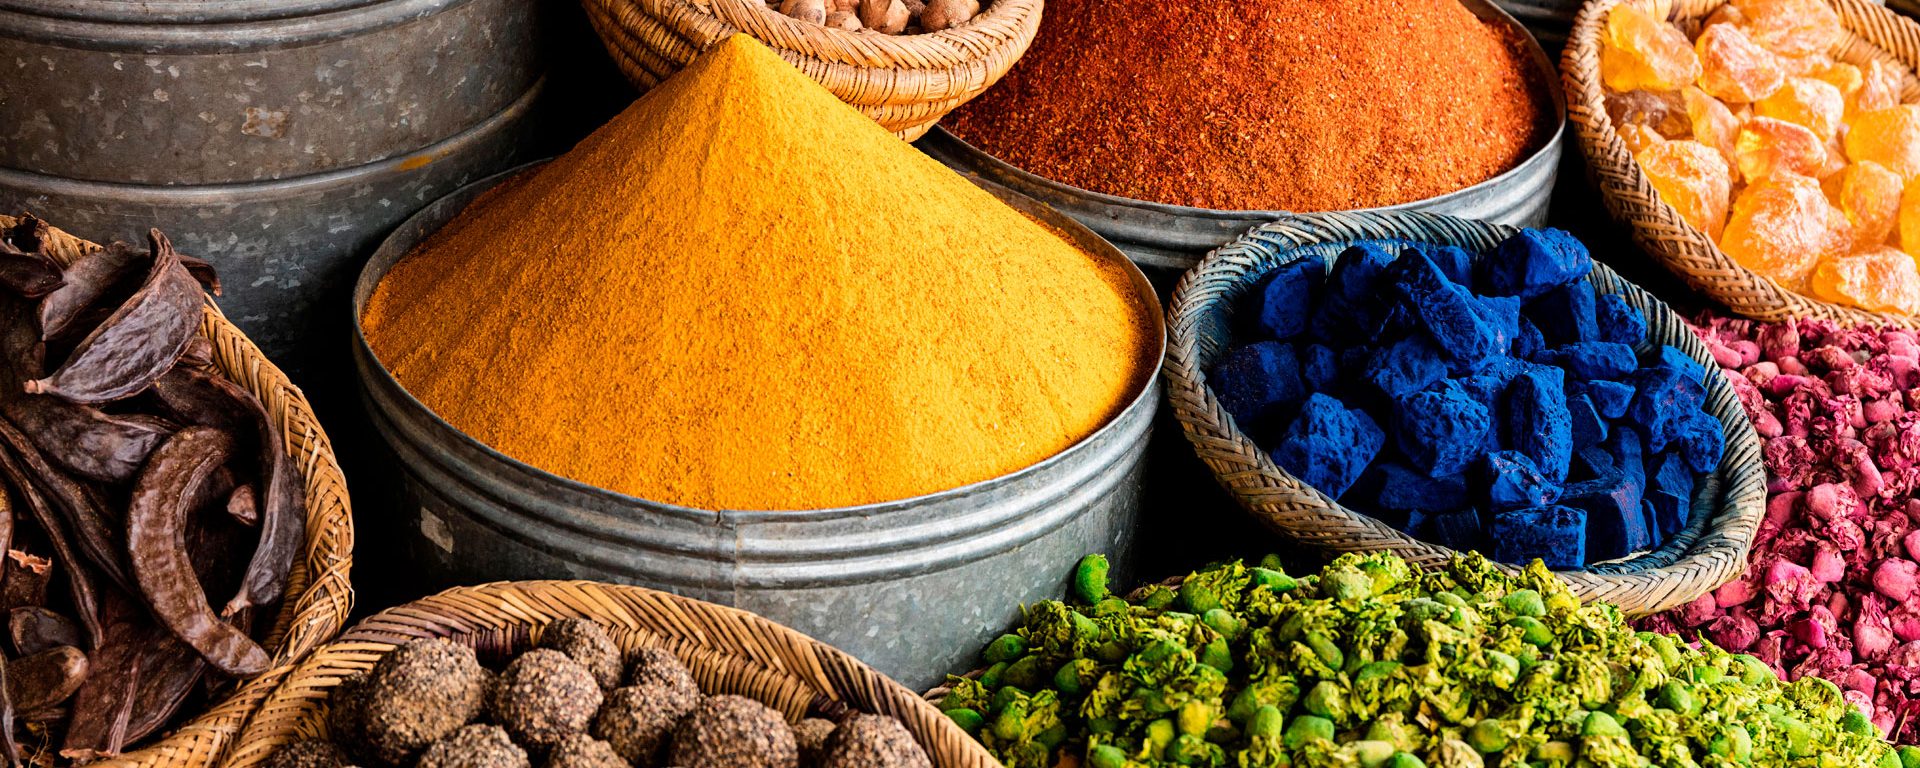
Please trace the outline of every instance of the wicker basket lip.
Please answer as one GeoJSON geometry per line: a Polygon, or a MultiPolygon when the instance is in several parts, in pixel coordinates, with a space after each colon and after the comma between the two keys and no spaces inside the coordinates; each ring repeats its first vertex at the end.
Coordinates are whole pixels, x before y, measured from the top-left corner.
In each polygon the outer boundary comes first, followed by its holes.
{"type": "MultiPolygon", "coordinates": [[[[1022,482],[1105,442],[1129,420],[1127,415],[1159,406],[1168,344],[1166,317],[1157,293],[1144,273],[1114,246],[1078,222],[1008,188],[965,173],[962,177],[999,197],[1005,202],[1073,236],[1078,247],[1125,270],[1142,305],[1142,317],[1151,327],[1147,335],[1156,346],[1144,355],[1132,395],[1098,427],[1045,459],[1003,475],[913,497],[860,505],[794,510],[712,510],[660,502],[614,491],[562,476],[507,455],[451,424],[407,389],[379,357],[366,337],[362,321],[365,297],[370,297],[382,277],[403,258],[408,249],[395,248],[395,237],[426,216],[433,205],[410,217],[383,241],[358,275],[350,308],[354,350],[368,364],[366,372],[418,411],[433,431],[482,456],[572,493],[625,506],[641,506],[654,513],[728,525],[783,524],[871,519],[919,513],[922,506],[933,500],[984,494],[1022,482]]],[[[473,181],[443,197],[450,198],[493,186],[553,160],[546,157],[473,181]]]]}
{"type": "MultiPolygon", "coordinates": [[[[1518,34],[1524,40],[1544,97],[1553,105],[1554,117],[1551,132],[1532,153],[1512,167],[1481,182],[1430,197],[1384,206],[1326,213],[1412,211],[1479,195],[1543,164],[1557,165],[1570,121],[1565,92],[1552,86],[1561,76],[1534,36],[1504,9],[1486,0],[1459,0],[1483,20],[1492,19],[1518,34]]],[[[1291,215],[1295,212],[1275,210],[1224,210],[1157,202],[1109,194],[1050,179],[1021,168],[983,150],[937,123],[928,132],[928,138],[948,145],[986,167],[1026,185],[1112,207],[1190,219],[1209,219],[1251,226],[1291,215]]]]}
{"type": "MultiPolygon", "coordinates": [[[[1584,4],[1576,16],[1562,56],[1561,79],[1566,99],[1585,105],[1585,120],[1572,119],[1573,135],[1591,164],[1596,159],[1613,159],[1635,186],[1651,188],[1650,181],[1616,130],[1605,106],[1605,90],[1596,70],[1589,72],[1578,66],[1582,51],[1597,51],[1606,18],[1615,6],[1636,0],[1592,0],[1584,4]]],[[[1798,315],[1803,307],[1818,307],[1858,323],[1913,327],[1920,324],[1920,317],[1847,307],[1787,288],[1774,279],[1749,269],[1728,255],[1713,239],[1685,219],[1655,191],[1651,201],[1703,251],[1711,256],[1715,269],[1744,276],[1748,280],[1765,287],[1775,308],[1798,315]]],[[[1644,248],[1688,282],[1691,287],[1728,306],[1744,313],[1742,302],[1725,301],[1721,281],[1699,278],[1669,263],[1661,247],[1644,248]]],[[[1870,3],[1863,12],[1881,15],[1895,23],[1911,26],[1917,22],[1880,5],[1870,3]]],[[[1861,43],[1886,53],[1885,49],[1862,38],[1861,43]]],[[[1631,226],[1636,240],[1640,240],[1640,225],[1631,226]]],[[[1618,193],[1603,188],[1603,194],[1612,199],[1618,193]]],[[[1833,6],[1834,0],[1822,0],[1833,6]]]]}
{"type": "MultiPolygon", "coordinates": [[[[1172,317],[1215,316],[1224,311],[1224,296],[1195,296],[1201,289],[1196,276],[1207,274],[1230,250],[1240,247],[1263,248],[1283,253],[1287,250],[1261,239],[1270,227],[1290,220],[1305,222],[1378,221],[1400,228],[1422,221],[1454,222],[1485,229],[1492,234],[1516,230],[1512,227],[1423,212],[1398,212],[1390,214],[1362,213],[1299,214],[1252,230],[1208,256],[1182,279],[1175,291],[1172,317]]],[[[1365,526],[1386,545],[1397,544],[1404,550],[1431,553],[1443,559],[1456,555],[1456,550],[1410,537],[1373,517],[1346,507],[1276,465],[1263,449],[1255,459],[1261,474],[1287,478],[1319,502],[1326,514],[1365,526]]],[[[1209,407],[1219,410],[1218,400],[1198,363],[1197,340],[1192,335],[1195,323],[1177,321],[1170,324],[1169,360],[1179,357],[1183,365],[1168,365],[1170,398],[1181,385],[1191,383],[1209,407]],[[1182,381],[1181,369],[1192,369],[1192,381],[1182,381]]],[[[1554,571],[1566,577],[1603,580],[1677,568],[1698,557],[1709,537],[1701,536],[1677,559],[1661,566],[1634,565],[1663,551],[1658,548],[1618,561],[1591,564],[1586,568],[1554,571]]],[[[1654,302],[1655,309],[1672,316],[1672,310],[1595,259],[1594,274],[1641,292],[1654,302]]],[[[1719,510],[1711,517],[1716,520],[1732,515],[1757,519],[1764,496],[1752,509],[1719,510]]],[[[1734,507],[1742,488],[1722,482],[1720,507],[1734,507]]],[[[1257,446],[1229,417],[1219,428],[1233,439],[1257,446]]],[[[1731,465],[1733,443],[1729,440],[1729,451],[1712,475],[1724,481],[1731,465]]],[[[1173,410],[1191,441],[1196,429],[1177,405],[1173,410]]],[[[1708,375],[1708,394],[1730,387],[1723,377],[1708,375]]],[[[1753,436],[1752,424],[1743,419],[1733,425],[1720,418],[1724,426],[1753,436]]],[[[1737,543],[1742,552],[1733,568],[1744,567],[1751,536],[1737,543]]],[[[1694,356],[1710,373],[1720,369],[1715,362],[1694,356]]],[[[1510,564],[1495,564],[1505,570],[1515,570],[1510,564]]]]}
{"type": "MultiPolygon", "coordinates": [[[[851,31],[800,21],[753,2],[742,3],[743,11],[795,37],[821,35],[846,47],[867,47],[895,61],[879,67],[845,56],[824,56],[821,50],[801,50],[779,46],[757,35],[757,39],[778,51],[863,70],[940,71],[951,69],[954,63],[920,66],[897,61],[919,59],[931,45],[949,51],[979,51],[978,41],[996,36],[979,34],[987,25],[1002,24],[1017,27],[1043,12],[1044,0],[993,0],[966,24],[946,30],[915,35],[890,35],[851,31]]],[[[663,15],[682,12],[700,16],[724,25],[733,34],[749,34],[711,6],[730,0],[709,0],[703,3],[690,0],[661,0],[664,6],[663,15]]],[[[1018,35],[1002,40],[993,47],[1026,44],[1018,35]]]]}

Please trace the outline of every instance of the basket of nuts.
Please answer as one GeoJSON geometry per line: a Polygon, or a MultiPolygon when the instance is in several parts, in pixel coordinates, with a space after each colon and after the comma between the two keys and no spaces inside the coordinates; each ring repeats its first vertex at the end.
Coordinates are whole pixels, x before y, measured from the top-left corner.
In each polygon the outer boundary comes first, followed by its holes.
{"type": "Polygon", "coordinates": [[[371,616],[293,670],[249,722],[227,764],[236,768],[335,768],[377,766],[526,768],[535,762],[556,768],[740,768],[991,768],[1000,765],[942,712],[850,656],[754,614],[641,588],[585,582],[537,581],[458,588],[371,616]]]}

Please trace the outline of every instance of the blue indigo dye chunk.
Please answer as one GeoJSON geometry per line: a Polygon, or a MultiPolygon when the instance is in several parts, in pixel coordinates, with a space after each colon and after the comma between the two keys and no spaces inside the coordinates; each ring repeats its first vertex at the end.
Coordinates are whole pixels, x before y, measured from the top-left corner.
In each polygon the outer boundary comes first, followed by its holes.
{"type": "Polygon", "coordinates": [[[1700,362],[1683,351],[1670,345],[1662,345],[1658,351],[1659,363],[1673,368],[1681,372],[1694,382],[1704,384],[1706,370],[1700,362]]]}
{"type": "Polygon", "coordinates": [[[1447,366],[1443,360],[1441,351],[1423,335],[1416,334],[1404,337],[1390,345],[1374,351],[1365,366],[1365,376],[1379,392],[1389,398],[1395,398],[1424,389],[1447,377],[1447,366]]]}
{"type": "Polygon", "coordinates": [[[1665,491],[1653,491],[1648,494],[1643,502],[1651,514],[1653,525],[1657,530],[1661,540],[1670,538],[1685,528],[1690,519],[1690,499],[1665,491]]]}
{"type": "Polygon", "coordinates": [[[1519,320],[1518,332],[1511,346],[1511,354],[1518,359],[1532,360],[1548,348],[1543,334],[1533,322],[1523,314],[1519,320]]]}
{"type": "Polygon", "coordinates": [[[1478,513],[1470,507],[1465,509],[1426,513],[1424,527],[1426,536],[1434,543],[1456,550],[1467,551],[1482,549],[1485,539],[1478,513]]]}
{"type": "Polygon", "coordinates": [[[1651,480],[1654,489],[1690,499],[1694,488],[1696,475],[1678,452],[1663,454],[1656,464],[1657,468],[1651,480]]]}
{"type": "Polygon", "coordinates": [[[1414,314],[1439,347],[1452,359],[1468,365],[1476,363],[1494,352],[1497,339],[1493,329],[1478,315],[1476,298],[1465,288],[1450,281],[1431,260],[1417,251],[1407,250],[1393,267],[1394,288],[1403,301],[1402,305],[1414,314]]]}
{"type": "Polygon", "coordinates": [[[1547,351],[1536,357],[1536,361],[1565,368],[1572,374],[1571,378],[1579,381],[1619,379],[1639,369],[1639,362],[1633,348],[1623,344],[1608,342],[1576,342],[1547,351]]]}
{"type": "Polygon", "coordinates": [[[1383,509],[1407,511],[1455,510],[1467,505],[1470,500],[1465,475],[1435,477],[1397,461],[1378,461],[1371,466],[1361,482],[1377,488],[1375,503],[1383,509]]]}
{"type": "Polygon", "coordinates": [[[1317,257],[1305,257],[1281,266],[1266,278],[1259,294],[1259,323],[1262,329],[1274,339],[1288,340],[1307,331],[1318,290],[1327,277],[1326,263],[1317,257]]]}
{"type": "Polygon", "coordinates": [[[1573,484],[1563,489],[1558,504],[1585,510],[1590,529],[1588,552],[1595,560],[1615,559],[1649,547],[1654,541],[1641,505],[1644,487],[1632,481],[1627,472],[1617,470],[1606,476],[1573,484]]]}
{"type": "Polygon", "coordinates": [[[1587,248],[1570,234],[1559,229],[1524,229],[1498,245],[1491,257],[1481,260],[1481,290],[1492,295],[1515,296],[1530,300],[1585,277],[1593,267],[1587,248]]]}
{"type": "Polygon", "coordinates": [[[1505,414],[1503,433],[1507,446],[1524,454],[1550,479],[1557,483],[1564,480],[1572,455],[1571,424],[1563,387],[1564,372],[1556,368],[1534,365],[1515,377],[1504,392],[1505,414]]]}
{"type": "Polygon", "coordinates": [[[1722,424],[1717,418],[1703,411],[1694,411],[1686,422],[1677,438],[1680,453],[1684,458],[1687,467],[1697,474],[1705,474],[1716,469],[1724,454],[1725,444],[1722,424]]]}
{"type": "Polygon", "coordinates": [[[1393,423],[1398,446],[1413,466],[1433,476],[1458,475],[1470,467],[1482,453],[1488,431],[1492,428],[1491,411],[1472,397],[1456,382],[1447,381],[1434,388],[1400,397],[1395,403],[1393,423]]]}
{"type": "Polygon", "coordinates": [[[1612,381],[1594,380],[1582,383],[1580,390],[1591,398],[1596,408],[1603,417],[1615,421],[1625,416],[1635,392],[1633,385],[1612,381]]]}
{"type": "Polygon", "coordinates": [[[1361,243],[1350,247],[1337,258],[1329,275],[1319,303],[1313,312],[1311,329],[1314,339],[1328,343],[1343,343],[1367,338],[1364,334],[1379,326],[1385,315],[1386,305],[1379,293],[1377,283],[1394,261],[1394,254],[1381,244],[1361,243]]]}
{"type": "Polygon", "coordinates": [[[1571,420],[1571,432],[1574,449],[1577,452],[1601,442],[1607,435],[1607,423],[1600,415],[1587,394],[1578,394],[1568,400],[1568,407],[1571,420]]]}
{"type": "Polygon", "coordinates": [[[1297,356],[1302,370],[1302,378],[1309,391],[1328,391],[1333,389],[1339,384],[1341,373],[1341,363],[1338,354],[1326,346],[1318,344],[1308,344],[1298,348],[1297,356]]]}
{"type": "Polygon", "coordinates": [[[1522,303],[1517,297],[1476,297],[1476,313],[1493,328],[1495,335],[1495,355],[1510,355],[1514,344],[1521,333],[1521,325],[1523,321],[1521,313],[1522,303]]]}
{"type": "Polygon", "coordinates": [[[1456,246],[1423,246],[1414,246],[1432,261],[1450,281],[1472,289],[1472,266],[1473,258],[1469,252],[1456,246]]]}
{"type": "Polygon", "coordinates": [[[1588,281],[1579,281],[1552,291],[1527,303],[1522,311],[1543,335],[1546,345],[1550,347],[1596,339],[1598,335],[1595,317],[1595,291],[1588,281]]]}
{"type": "Polygon", "coordinates": [[[1483,469],[1489,509],[1496,513],[1551,504],[1561,495],[1559,485],[1543,476],[1537,467],[1525,455],[1515,451],[1497,451],[1488,456],[1483,469]]]}
{"type": "Polygon", "coordinates": [[[1586,547],[1587,522],[1585,512],[1579,509],[1556,505],[1502,512],[1493,517],[1491,528],[1492,556],[1495,561],[1524,565],[1535,559],[1543,560],[1548,567],[1558,569],[1572,569],[1581,567],[1587,562],[1586,547]]]}
{"type": "Polygon", "coordinates": [[[1596,311],[1596,323],[1599,340],[1633,346],[1640,344],[1645,338],[1648,332],[1647,322],[1643,314],[1629,305],[1623,296],[1615,294],[1598,296],[1596,311]]]}
{"type": "Polygon", "coordinates": [[[1628,408],[1627,418],[1644,429],[1648,440],[1647,448],[1654,453],[1664,451],[1669,443],[1681,438],[1691,414],[1698,413],[1705,400],[1704,386],[1687,372],[1670,365],[1664,364],[1642,369],[1630,376],[1628,381],[1637,390],[1628,408]]]}
{"type": "Polygon", "coordinates": [[[1250,426],[1277,406],[1297,401],[1306,395],[1294,351],[1290,346],[1278,342],[1264,341],[1232,350],[1212,371],[1213,387],[1222,404],[1237,423],[1245,427],[1250,426]]]}
{"type": "Polygon", "coordinates": [[[1307,398],[1285,435],[1270,454],[1276,464],[1330,498],[1338,499],[1352,486],[1383,446],[1386,437],[1372,418],[1363,412],[1347,408],[1340,400],[1316,392],[1307,398]]]}

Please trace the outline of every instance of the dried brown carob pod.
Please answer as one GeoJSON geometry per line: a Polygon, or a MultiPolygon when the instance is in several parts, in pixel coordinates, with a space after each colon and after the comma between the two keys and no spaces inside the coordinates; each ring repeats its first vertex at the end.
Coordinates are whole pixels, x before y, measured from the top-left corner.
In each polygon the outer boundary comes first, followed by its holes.
{"type": "Polygon", "coordinates": [[[141,253],[124,243],[114,242],[104,247],[84,254],[74,261],[64,272],[62,286],[41,298],[38,309],[41,337],[49,340],[67,337],[87,311],[116,287],[128,281],[130,274],[140,266],[149,263],[149,255],[141,253]]]}
{"type": "Polygon", "coordinates": [[[96,404],[132,396],[148,388],[152,382],[174,366],[197,329],[200,317],[197,310],[203,300],[201,286],[189,275],[167,238],[156,229],[149,233],[153,256],[148,279],[129,299],[78,344],[66,361],[49,376],[27,382],[25,391],[35,394],[51,394],[77,403],[96,404]]]}
{"type": "MultiPolygon", "coordinates": [[[[12,452],[0,447],[0,472],[46,537],[55,557],[69,565],[64,570],[76,616],[86,632],[89,648],[99,648],[103,640],[103,629],[98,616],[99,600],[89,569],[77,566],[82,562],[76,548],[67,536],[59,514],[53,510],[52,505],[30,479],[12,452]]],[[[11,520],[18,517],[7,515],[11,520]]]]}
{"type": "Polygon", "coordinates": [[[0,241],[0,284],[17,293],[30,297],[44,296],[59,288],[63,281],[59,265],[44,252],[43,246],[46,239],[47,224],[28,215],[9,229],[0,241]]]}
{"type": "Polygon", "coordinates": [[[57,612],[42,606],[24,606],[10,610],[8,617],[9,636],[17,654],[28,656],[61,646],[79,646],[82,642],[82,635],[79,628],[72,620],[57,612]]]}
{"type": "Polygon", "coordinates": [[[48,649],[7,663],[6,694],[19,714],[43,712],[63,704],[77,692],[89,674],[89,661],[87,655],[76,647],[63,645],[48,649]]]}
{"type": "Polygon", "coordinates": [[[226,674],[245,676],[266,671],[270,660],[264,650],[241,630],[221,620],[209,604],[186,550],[186,531],[190,516],[185,501],[233,452],[232,437],[208,426],[182,429],[156,452],[134,487],[128,511],[128,546],[132,553],[134,577],[157,618],[181,640],[194,648],[212,665],[226,674]]]}
{"type": "Polygon", "coordinates": [[[65,521],[70,542],[107,578],[122,589],[132,590],[132,583],[114,525],[109,521],[104,501],[97,490],[54,468],[25,435],[9,421],[0,418],[0,448],[8,448],[25,473],[21,482],[36,485],[57,516],[65,521]]]}
{"type": "MultiPolygon", "coordinates": [[[[22,607],[44,606],[47,602],[47,588],[52,579],[54,564],[52,559],[22,549],[15,548],[5,551],[4,575],[0,577],[0,606],[10,610],[22,607]]],[[[5,517],[12,519],[14,514],[9,510],[5,517]]]]}
{"type": "Polygon", "coordinates": [[[178,427],[165,419],[142,414],[110,414],[92,406],[82,405],[51,397],[20,396],[0,399],[0,409],[31,441],[52,462],[82,478],[108,484],[121,484],[131,481],[159,444],[176,431],[178,427]]]}

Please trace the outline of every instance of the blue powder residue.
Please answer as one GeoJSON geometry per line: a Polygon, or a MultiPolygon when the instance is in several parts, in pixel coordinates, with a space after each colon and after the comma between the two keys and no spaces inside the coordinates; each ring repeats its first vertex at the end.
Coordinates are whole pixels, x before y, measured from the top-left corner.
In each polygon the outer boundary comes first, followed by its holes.
{"type": "Polygon", "coordinates": [[[1238,309],[1237,342],[1209,372],[1211,387],[1237,424],[1267,448],[1276,464],[1323,493],[1425,540],[1518,563],[1540,557],[1555,568],[1573,568],[1654,548],[1687,526],[1698,476],[1716,469],[1725,451],[1721,422],[1704,411],[1706,367],[1672,346],[1639,353],[1649,331],[1646,318],[1617,295],[1600,295],[1588,278],[1593,263],[1585,247],[1565,231],[1524,229],[1479,260],[1457,248],[1385,240],[1354,244],[1332,261],[1308,257],[1276,269],[1254,286],[1238,309]]]}

